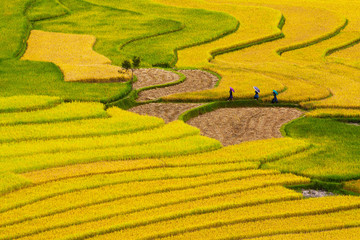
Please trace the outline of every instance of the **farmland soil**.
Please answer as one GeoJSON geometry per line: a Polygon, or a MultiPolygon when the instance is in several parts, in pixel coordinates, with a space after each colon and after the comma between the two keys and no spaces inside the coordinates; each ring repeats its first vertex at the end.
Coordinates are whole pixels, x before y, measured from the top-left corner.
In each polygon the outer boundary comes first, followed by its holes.
{"type": "Polygon", "coordinates": [[[280,130],[281,126],[286,123],[301,116],[303,113],[297,109],[291,108],[227,108],[223,109],[219,109],[199,116],[188,121],[187,123],[200,129],[203,136],[204,135],[219,140],[224,146],[238,144],[242,142],[273,138],[278,138],[282,137],[280,130]]]}
{"type": "Polygon", "coordinates": [[[305,198],[316,198],[329,196],[333,196],[334,194],[335,193],[325,191],[323,190],[306,189],[302,189],[302,193],[305,198]]]}
{"type": "Polygon", "coordinates": [[[156,85],[164,84],[177,81],[181,77],[175,73],[173,73],[173,72],[155,68],[145,68],[141,69],[138,69],[134,70],[134,74],[137,78],[138,80],[133,84],[133,88],[138,89],[145,87],[156,85]]]}
{"type": "Polygon", "coordinates": [[[163,118],[166,123],[173,121],[178,119],[178,118],[181,114],[182,113],[186,111],[199,106],[203,104],[189,103],[150,103],[148,104],[142,105],[129,109],[129,111],[143,115],[148,115],[163,118]]]}
{"type": "Polygon", "coordinates": [[[179,70],[178,72],[182,73],[186,76],[186,80],[179,84],[167,87],[162,88],[158,88],[145,91],[139,93],[139,97],[136,101],[142,101],[159,99],[161,97],[177,93],[190,92],[199,91],[213,88],[218,80],[218,78],[212,74],[208,72],[199,70],[179,70]]]}

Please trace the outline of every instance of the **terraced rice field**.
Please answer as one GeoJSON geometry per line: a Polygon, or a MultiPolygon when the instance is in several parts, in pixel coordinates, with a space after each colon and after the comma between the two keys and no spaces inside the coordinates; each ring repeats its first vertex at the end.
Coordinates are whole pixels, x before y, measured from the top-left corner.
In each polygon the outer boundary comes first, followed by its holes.
{"type": "Polygon", "coordinates": [[[14,0],[0,3],[0,96],[0,239],[262,239],[358,239],[360,231],[359,163],[360,149],[360,98],[359,15],[360,3],[351,0],[331,1],[251,0],[133,0],[14,0]],[[306,199],[300,191],[309,188],[329,191],[331,196],[306,199]],[[134,57],[141,57],[139,69],[124,70],[121,65],[134,57]],[[253,99],[253,85],[261,89],[259,102],[253,99]],[[272,105],[273,89],[278,92],[279,103],[272,105]],[[233,101],[227,101],[230,87],[235,89],[233,101]],[[137,77],[130,81],[130,70],[137,77]]]}

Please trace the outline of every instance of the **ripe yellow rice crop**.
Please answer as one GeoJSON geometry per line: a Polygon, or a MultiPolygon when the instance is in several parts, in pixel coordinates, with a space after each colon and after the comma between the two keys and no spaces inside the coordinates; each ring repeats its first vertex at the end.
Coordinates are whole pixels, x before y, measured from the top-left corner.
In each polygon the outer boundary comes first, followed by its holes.
{"type": "MultiPolygon", "coordinates": [[[[336,60],[343,60],[347,63],[359,63],[360,61],[360,53],[359,55],[360,46],[359,44],[355,44],[354,46],[344,49],[341,50],[336,52],[331,55],[330,54],[329,60],[332,60],[333,58],[336,60]]],[[[353,34],[359,38],[360,36],[360,32],[356,31],[351,33],[353,34]]]]}
{"type": "Polygon", "coordinates": [[[178,193],[170,192],[121,200],[113,202],[77,209],[60,214],[33,220],[2,229],[0,236],[4,236],[11,237],[15,234],[27,233],[39,229],[39,225],[43,229],[56,226],[67,225],[67,227],[53,230],[32,236],[32,238],[52,238],[53,236],[60,235],[64,236],[72,233],[76,233],[79,229],[88,231],[102,225],[105,226],[116,221],[123,222],[136,221],[146,216],[146,219],[155,218],[164,214],[176,213],[180,209],[187,211],[192,209],[216,206],[218,207],[230,205],[254,205],[267,202],[295,199],[301,199],[301,194],[292,191],[280,186],[274,186],[241,192],[224,192],[218,193],[222,186],[229,188],[229,183],[217,186],[206,186],[195,190],[192,189],[180,191],[178,193]],[[136,208],[141,210],[132,213],[136,208]]]}
{"type": "Polygon", "coordinates": [[[31,110],[45,108],[57,105],[62,101],[59,97],[47,96],[31,95],[27,95],[25,96],[0,97],[0,112],[10,112],[27,110],[31,110]]]}
{"type": "MultiPolygon", "coordinates": [[[[357,216],[360,212],[359,208],[350,210],[317,215],[289,217],[285,218],[279,218],[259,221],[251,222],[243,222],[236,224],[234,224],[197,231],[179,236],[171,237],[166,239],[203,239],[207,236],[220,236],[224,239],[246,238],[251,237],[272,235],[289,233],[293,233],[328,230],[336,229],[340,229],[344,227],[360,226],[360,222],[357,216]],[[258,230],[261,229],[261,232],[258,230]]],[[[290,240],[294,238],[286,238],[290,240]]],[[[107,238],[99,238],[102,239],[109,239],[107,238]]]]}
{"type": "Polygon", "coordinates": [[[306,113],[306,116],[313,117],[360,117],[360,109],[345,109],[327,108],[323,108],[319,109],[316,109],[312,111],[306,113]]]}
{"type": "Polygon", "coordinates": [[[259,161],[264,162],[271,161],[303,151],[309,148],[310,144],[304,141],[290,138],[277,138],[275,139],[271,139],[247,142],[237,145],[228,146],[213,152],[208,152],[196,155],[184,156],[162,159],[167,165],[172,166],[202,164],[239,162],[248,161],[259,161]],[[256,149],[256,155],[253,154],[254,149],[256,149]]]}
{"type": "Polygon", "coordinates": [[[124,160],[146,158],[153,158],[168,157],[191,154],[219,149],[221,147],[221,143],[217,140],[201,136],[191,136],[183,138],[169,141],[117,148],[118,147],[112,147],[100,149],[76,150],[78,151],[51,153],[45,153],[26,156],[8,158],[1,162],[0,161],[0,166],[3,171],[14,171],[19,173],[23,172],[67,165],[81,163],[109,160],[124,160]]]}
{"type": "Polygon", "coordinates": [[[49,139],[70,137],[93,136],[127,133],[152,128],[164,125],[164,120],[156,117],[147,116],[143,116],[127,111],[122,110],[118,108],[115,107],[107,109],[106,113],[112,117],[110,118],[96,119],[88,119],[68,122],[50,123],[31,125],[0,126],[0,143],[9,142],[39,139],[49,139]]]}
{"type": "Polygon", "coordinates": [[[84,64],[109,64],[110,60],[104,56],[95,52],[92,48],[95,43],[96,39],[94,36],[86,35],[72,34],[58,33],[46,32],[38,30],[32,30],[27,43],[28,47],[22,58],[24,60],[31,60],[52,62],[59,63],[84,64]]]}
{"type": "Polygon", "coordinates": [[[97,82],[117,80],[130,80],[130,75],[127,73],[121,73],[119,67],[110,65],[111,61],[104,56],[93,51],[93,46],[96,40],[94,36],[73,34],[57,33],[46,32],[38,30],[32,30],[29,38],[27,42],[27,50],[21,59],[24,60],[41,61],[52,62],[59,66],[63,73],[65,81],[93,81],[97,82]]]}
{"type": "Polygon", "coordinates": [[[312,232],[295,233],[291,234],[282,234],[271,236],[261,237],[257,238],[253,238],[253,240],[286,240],[290,239],[297,240],[310,240],[308,239],[317,240],[329,239],[344,240],[354,240],[358,239],[360,230],[360,227],[353,227],[349,228],[342,228],[340,229],[312,232]]]}
{"type": "MultiPolygon", "coordinates": [[[[301,79],[296,79],[291,77],[279,76],[274,77],[279,80],[282,84],[286,86],[286,90],[284,92],[280,92],[278,96],[279,101],[294,102],[298,102],[323,99],[327,97],[331,94],[326,88],[301,79]]],[[[269,96],[262,99],[263,100],[268,101],[272,100],[273,96],[269,96]]]]}
{"type": "MultiPolygon", "coordinates": [[[[46,169],[39,171],[31,172],[22,174],[33,182],[37,183],[49,181],[59,178],[64,178],[104,172],[124,171],[129,170],[143,169],[162,166],[191,166],[205,164],[219,164],[237,162],[246,162],[250,161],[247,166],[252,167],[257,167],[260,161],[265,162],[288,156],[305,150],[309,148],[310,144],[301,140],[297,140],[290,138],[278,138],[244,143],[236,145],[225,147],[215,151],[187,156],[181,156],[170,158],[165,158],[160,160],[154,159],[147,159],[126,161],[106,162],[99,162],[84,164],[77,164],[63,167],[46,169]],[[257,154],[255,155],[251,154],[255,149],[257,149],[257,154]]],[[[26,147],[28,143],[25,143],[20,146],[26,147]]]]}
{"type": "Polygon", "coordinates": [[[34,218],[67,211],[73,209],[103,203],[117,200],[128,197],[132,197],[197,187],[236,180],[239,187],[244,191],[267,186],[276,185],[309,183],[309,178],[300,177],[290,174],[281,174],[272,170],[246,170],[242,171],[237,170],[217,173],[209,172],[205,174],[198,173],[192,177],[191,174],[170,178],[165,176],[163,179],[143,180],[126,179],[126,174],[122,174],[123,178],[117,181],[108,177],[107,183],[103,183],[99,176],[97,182],[86,182],[79,185],[68,185],[72,182],[78,182],[70,180],[58,183],[48,183],[45,185],[38,185],[11,193],[1,197],[2,203],[2,213],[0,213],[0,221],[3,225],[34,218]]]}
{"type": "Polygon", "coordinates": [[[281,32],[277,27],[282,16],[281,12],[271,8],[251,6],[251,7],[241,5],[224,3],[226,4],[220,4],[209,1],[172,1],[156,0],[156,2],[174,6],[183,7],[199,8],[218,11],[225,12],[235,17],[240,23],[239,29],[234,33],[209,43],[178,51],[178,57],[179,59],[176,65],[179,67],[204,67],[208,65],[208,61],[212,59],[213,55],[223,51],[242,46],[248,43],[277,34],[281,32]]]}
{"type": "Polygon", "coordinates": [[[131,146],[155,142],[170,140],[188,136],[196,135],[200,133],[199,129],[186,124],[181,121],[175,121],[158,128],[127,134],[104,136],[91,137],[58,139],[46,140],[37,140],[14,143],[5,143],[0,145],[0,154],[4,157],[10,157],[19,156],[42,153],[52,153],[64,151],[85,150],[85,149],[117,147],[131,146]]]}
{"type": "Polygon", "coordinates": [[[294,220],[305,221],[309,218],[309,222],[316,224],[314,228],[323,228],[329,226],[343,226],[342,221],[350,223],[359,221],[355,216],[359,213],[360,199],[356,197],[335,197],[278,202],[253,206],[227,209],[205,208],[190,212],[180,219],[181,215],[174,219],[170,218],[166,220],[132,228],[121,229],[121,224],[118,224],[107,230],[112,233],[95,237],[98,239],[126,239],[143,238],[153,236],[166,235],[197,230],[203,228],[212,226],[213,228],[188,233],[183,235],[185,239],[203,238],[206,236],[216,236],[229,237],[235,233],[241,236],[243,232],[245,237],[254,234],[259,234],[259,228],[268,226],[267,222],[273,223],[273,227],[296,229],[297,227],[301,229],[312,228],[304,222],[296,225],[294,220]],[[328,213],[333,212],[336,213],[325,215],[321,219],[321,215],[307,216],[322,213],[328,213]],[[287,217],[300,216],[305,216],[293,219],[287,217]],[[285,217],[285,224],[281,221],[281,217],[285,217]],[[340,210],[347,210],[351,208],[351,211],[341,211],[337,213],[340,210]],[[229,223],[234,223],[228,226],[222,226],[229,223]],[[329,224],[325,219],[329,216],[329,224]],[[122,231],[114,232],[118,228],[122,231]],[[229,227],[232,231],[226,231],[229,227]],[[316,222],[316,217],[320,218],[316,222]],[[265,223],[263,226],[261,219],[265,223]],[[221,226],[216,228],[216,224],[221,226]],[[275,225],[278,221],[279,225],[275,225]],[[239,224],[233,225],[238,222],[239,224]]]}
{"type": "Polygon", "coordinates": [[[0,125],[24,124],[31,123],[41,123],[48,122],[65,121],[81,119],[88,118],[99,118],[108,116],[104,109],[104,105],[100,103],[73,102],[71,103],[63,103],[52,108],[48,109],[34,111],[28,112],[4,113],[0,114],[0,125]]]}
{"type": "MultiPolygon", "coordinates": [[[[276,52],[281,49],[285,49],[300,44],[313,41],[315,39],[323,37],[333,31],[337,28],[344,25],[345,20],[342,15],[340,15],[335,12],[327,10],[323,8],[316,8],[308,6],[299,6],[295,7],[286,5],[271,5],[271,7],[281,11],[286,20],[285,24],[282,30],[285,36],[285,37],[279,40],[262,44],[238,51],[222,55],[216,58],[222,61],[231,63],[247,61],[256,62],[278,61],[282,60],[276,52]]],[[[262,24],[257,26],[261,28],[262,24]]]]}
{"type": "MultiPolygon", "coordinates": [[[[282,185],[309,184],[310,178],[282,173],[278,170],[265,170],[272,164],[311,159],[311,155],[325,150],[321,147],[299,139],[285,138],[256,141],[222,148],[218,141],[199,136],[199,130],[178,121],[165,125],[162,119],[134,114],[117,108],[103,110],[100,104],[64,103],[59,99],[25,100],[20,97],[10,100],[19,104],[0,103],[0,112],[18,112],[0,114],[0,172],[0,191],[0,238],[17,239],[95,238],[101,239],[164,238],[200,239],[217,238],[302,239],[323,238],[357,239],[359,230],[360,197],[336,196],[318,199],[302,199],[300,193],[287,189],[282,185]]],[[[234,98],[252,98],[255,85],[261,89],[260,99],[267,101],[271,99],[273,89],[279,91],[279,101],[300,102],[303,107],[317,108],[306,116],[359,117],[360,74],[345,65],[360,66],[355,46],[347,49],[341,49],[357,40],[360,21],[358,11],[360,4],[353,0],[330,1],[306,0],[273,0],[266,2],[262,0],[155,0],[155,2],[179,7],[196,8],[225,12],[240,21],[238,31],[212,42],[178,51],[178,67],[188,66],[208,69],[220,74],[222,79],[217,89],[173,95],[163,99],[182,101],[226,100],[230,86],[235,89],[234,98]],[[345,17],[350,21],[340,33],[325,41],[321,41],[346,25],[345,17]],[[295,50],[313,42],[319,40],[316,44],[295,50]],[[283,16],[287,20],[280,31],[283,16]],[[325,53],[332,53],[323,63],[325,53]],[[246,44],[248,48],[239,49],[246,44]]],[[[66,81],[112,81],[130,78],[127,72],[117,73],[120,68],[110,65],[110,60],[92,50],[96,38],[89,36],[33,31],[29,39],[29,47],[23,59],[54,62],[62,70],[66,81]]],[[[349,190],[359,189],[359,181],[345,182],[345,188],[349,190]]],[[[320,171],[327,171],[327,166],[313,170],[310,174],[321,176],[320,171]]],[[[342,165],[333,164],[330,168],[345,171],[342,165]]],[[[101,4],[99,0],[89,0],[87,4],[101,4]]],[[[104,1],[109,7],[115,5],[104,1]]]]}
{"type": "Polygon", "coordinates": [[[0,194],[19,188],[30,184],[30,180],[25,177],[9,172],[0,172],[0,194]]]}
{"type": "Polygon", "coordinates": [[[356,32],[342,32],[332,38],[314,45],[304,48],[284,53],[282,56],[293,59],[304,61],[325,61],[324,57],[326,56],[327,52],[334,48],[336,48],[340,45],[344,45],[344,43],[351,42],[360,38],[360,33],[356,32]]]}

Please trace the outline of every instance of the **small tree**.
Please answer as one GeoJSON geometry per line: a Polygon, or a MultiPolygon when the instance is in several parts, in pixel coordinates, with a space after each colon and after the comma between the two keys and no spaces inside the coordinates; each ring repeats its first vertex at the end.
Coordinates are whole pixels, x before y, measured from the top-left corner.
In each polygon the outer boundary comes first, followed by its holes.
{"type": "Polygon", "coordinates": [[[140,57],[134,56],[132,60],[133,64],[133,68],[138,68],[140,65],[141,60],[140,57]]]}
{"type": "Polygon", "coordinates": [[[126,69],[128,71],[130,68],[131,72],[131,81],[133,80],[133,76],[132,65],[130,61],[126,60],[122,63],[122,68],[126,69]]]}

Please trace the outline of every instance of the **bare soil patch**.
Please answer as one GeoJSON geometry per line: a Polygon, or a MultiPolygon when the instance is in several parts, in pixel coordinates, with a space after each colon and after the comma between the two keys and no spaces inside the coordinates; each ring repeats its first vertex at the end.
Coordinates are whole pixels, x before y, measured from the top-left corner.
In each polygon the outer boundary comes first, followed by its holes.
{"type": "Polygon", "coordinates": [[[223,108],[199,116],[188,121],[187,123],[200,129],[203,136],[204,135],[219,140],[224,146],[237,144],[246,141],[252,141],[261,139],[278,138],[282,137],[280,130],[280,127],[284,124],[303,115],[301,111],[291,108],[223,108]]]}
{"type": "Polygon", "coordinates": [[[334,193],[322,190],[306,189],[302,189],[302,193],[305,198],[316,198],[329,196],[333,196],[335,195],[334,193]]]}
{"type": "Polygon", "coordinates": [[[177,74],[170,71],[163,70],[161,69],[152,68],[144,69],[146,68],[142,69],[138,69],[134,70],[134,75],[136,75],[138,80],[133,84],[133,88],[138,89],[145,87],[169,83],[177,81],[180,77],[177,74]]]}
{"type": "Polygon", "coordinates": [[[180,115],[184,112],[188,110],[199,106],[203,104],[180,103],[150,103],[148,104],[142,105],[129,109],[129,111],[143,115],[155,116],[158,117],[163,118],[166,123],[176,120],[177,120],[180,115]]]}
{"type": "Polygon", "coordinates": [[[175,85],[163,88],[159,88],[141,92],[139,95],[138,101],[154,100],[165,96],[177,93],[190,92],[204,90],[213,88],[218,80],[216,76],[208,72],[199,70],[179,70],[178,72],[182,73],[186,75],[186,80],[182,83],[175,85]]]}

